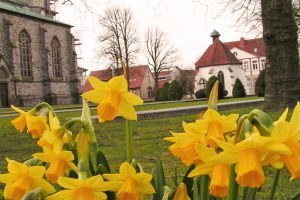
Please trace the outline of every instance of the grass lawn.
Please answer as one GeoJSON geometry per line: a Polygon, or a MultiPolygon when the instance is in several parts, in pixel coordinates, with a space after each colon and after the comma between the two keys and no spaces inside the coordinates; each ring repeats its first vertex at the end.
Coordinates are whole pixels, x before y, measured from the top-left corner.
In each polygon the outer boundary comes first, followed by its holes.
{"type": "MultiPolygon", "coordinates": [[[[186,168],[175,158],[169,153],[167,149],[170,144],[162,139],[170,135],[170,131],[178,132],[182,131],[181,125],[182,121],[190,122],[194,121],[195,117],[194,115],[190,115],[186,116],[143,120],[134,122],[133,123],[133,134],[134,138],[133,143],[134,146],[133,151],[134,158],[141,163],[146,172],[151,173],[155,164],[155,156],[160,154],[168,179],[168,183],[172,185],[171,177],[175,167],[178,167],[181,176],[186,168]]],[[[31,154],[41,150],[35,145],[35,141],[27,134],[20,134],[15,131],[10,124],[10,119],[0,119],[0,171],[3,172],[6,170],[6,157],[20,161],[30,158],[31,154]]],[[[112,169],[116,172],[120,164],[126,160],[125,139],[125,122],[109,122],[102,124],[95,124],[95,129],[98,141],[100,146],[106,155],[110,163],[112,169]]],[[[277,199],[289,199],[299,192],[300,192],[300,180],[289,181],[290,176],[288,172],[284,170],[279,181],[278,194],[277,199]]],[[[274,174],[275,170],[268,168],[266,172],[267,177],[265,186],[259,191],[257,199],[266,199],[267,196],[271,187],[271,178],[274,174]]],[[[244,109],[239,109],[228,111],[223,111],[224,114],[235,113],[239,113],[241,114],[249,112],[252,108],[248,108],[244,109]]],[[[280,113],[271,113],[271,118],[276,119],[279,117],[280,113]]],[[[63,113],[61,117],[66,117],[63,113]]]]}

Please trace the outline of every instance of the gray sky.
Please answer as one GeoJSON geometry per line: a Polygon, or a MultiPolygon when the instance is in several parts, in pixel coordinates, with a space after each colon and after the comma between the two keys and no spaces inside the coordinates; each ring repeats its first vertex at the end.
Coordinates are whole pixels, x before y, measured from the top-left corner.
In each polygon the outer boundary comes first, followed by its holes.
{"type": "MultiPolygon", "coordinates": [[[[240,27],[236,26],[234,16],[228,12],[222,15],[220,13],[224,5],[217,2],[217,0],[86,0],[88,3],[88,8],[82,4],[80,0],[74,0],[75,5],[65,5],[58,8],[59,14],[57,17],[58,20],[68,23],[74,26],[73,31],[78,33],[82,44],[80,48],[83,59],[78,64],[90,70],[105,69],[104,62],[96,59],[97,38],[102,28],[98,24],[99,16],[103,14],[105,8],[114,5],[118,5],[125,6],[131,9],[134,15],[141,42],[140,47],[144,48],[143,37],[148,27],[157,27],[167,35],[169,42],[173,44],[179,50],[181,59],[179,66],[186,68],[193,68],[195,62],[203,53],[212,41],[209,35],[215,29],[221,33],[221,41],[228,41],[239,40],[240,37],[251,38],[253,37],[240,27]]],[[[148,64],[141,50],[141,55],[138,57],[137,64],[148,64]]]]}

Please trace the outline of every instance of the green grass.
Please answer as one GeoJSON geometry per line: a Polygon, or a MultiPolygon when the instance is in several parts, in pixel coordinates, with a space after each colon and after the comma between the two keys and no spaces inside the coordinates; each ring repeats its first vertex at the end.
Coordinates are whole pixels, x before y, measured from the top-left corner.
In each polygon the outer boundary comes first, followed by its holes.
{"type": "MultiPolygon", "coordinates": [[[[132,123],[134,141],[133,139],[133,156],[143,167],[146,172],[151,173],[155,164],[155,155],[160,155],[165,169],[168,183],[172,185],[171,177],[175,166],[178,167],[181,176],[186,168],[186,167],[181,164],[178,159],[174,158],[167,149],[170,143],[163,140],[163,138],[170,135],[170,131],[178,132],[182,131],[181,125],[182,121],[190,122],[194,121],[195,117],[194,115],[190,115],[186,116],[174,117],[167,118],[151,119],[138,121],[132,123]]],[[[0,119],[0,171],[5,173],[6,167],[6,163],[5,158],[15,159],[19,161],[23,161],[30,158],[31,154],[37,152],[42,151],[35,145],[35,141],[26,133],[21,134],[16,132],[10,124],[10,119],[0,119]]],[[[109,122],[102,124],[95,124],[95,131],[99,145],[107,157],[113,171],[116,172],[120,164],[126,160],[125,137],[125,122],[121,121],[122,122],[109,122]]],[[[293,181],[289,181],[290,176],[286,169],[284,170],[280,178],[277,193],[277,199],[289,199],[297,193],[300,192],[300,182],[297,180],[293,181]]],[[[272,183],[272,177],[274,174],[275,170],[268,168],[266,170],[266,184],[259,190],[257,199],[267,199],[272,183]]],[[[252,108],[246,108],[244,109],[238,109],[227,111],[223,111],[224,114],[235,113],[243,114],[249,112],[252,108]]],[[[273,119],[277,119],[280,114],[279,112],[271,113],[270,114],[273,119]]],[[[62,115],[60,116],[64,118],[68,116],[62,115]]]]}

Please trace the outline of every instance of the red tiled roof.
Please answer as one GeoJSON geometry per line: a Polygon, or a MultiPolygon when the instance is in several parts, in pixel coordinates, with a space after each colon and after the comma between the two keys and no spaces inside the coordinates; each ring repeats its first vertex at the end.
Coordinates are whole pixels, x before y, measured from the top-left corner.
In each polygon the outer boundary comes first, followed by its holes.
{"type": "Polygon", "coordinates": [[[230,51],[217,37],[213,42],[207,49],[195,64],[196,68],[210,66],[222,65],[229,64],[241,64],[241,63],[230,51]]]}
{"type": "MultiPolygon", "coordinates": [[[[139,88],[142,86],[142,83],[146,74],[146,73],[149,69],[147,65],[139,65],[141,66],[137,66],[131,67],[129,69],[129,75],[130,79],[129,86],[130,89],[139,88]]],[[[112,78],[112,70],[110,69],[105,69],[107,70],[102,70],[92,71],[89,76],[93,76],[105,82],[106,82],[112,78]]],[[[81,91],[85,92],[93,89],[89,82],[90,81],[86,81],[83,87],[83,90],[81,91]]]]}
{"type": "Polygon", "coordinates": [[[265,45],[263,39],[264,38],[260,38],[254,39],[246,40],[243,38],[242,37],[239,41],[225,42],[223,43],[230,49],[231,49],[235,47],[242,50],[247,52],[261,57],[261,56],[265,56],[265,45]],[[254,52],[254,49],[257,48],[257,52],[254,52]]]}

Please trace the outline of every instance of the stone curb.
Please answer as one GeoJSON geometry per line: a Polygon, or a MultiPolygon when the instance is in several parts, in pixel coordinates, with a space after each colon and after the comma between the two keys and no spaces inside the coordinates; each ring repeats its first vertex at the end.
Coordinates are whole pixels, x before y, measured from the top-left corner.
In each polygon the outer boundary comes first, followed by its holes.
{"type": "MultiPolygon", "coordinates": [[[[197,106],[192,106],[176,108],[162,109],[157,110],[139,111],[137,112],[138,116],[138,120],[151,119],[156,118],[173,117],[186,115],[197,114],[207,109],[207,105],[201,105],[197,106]]],[[[257,99],[259,100],[254,100],[244,101],[234,102],[222,103],[218,104],[218,109],[221,110],[228,110],[233,109],[250,107],[261,106],[264,100],[265,99],[257,99]]],[[[92,119],[93,123],[99,122],[98,121],[98,116],[92,116],[92,119]]],[[[118,121],[123,120],[125,120],[120,116],[118,116],[114,119],[118,121]]]]}

